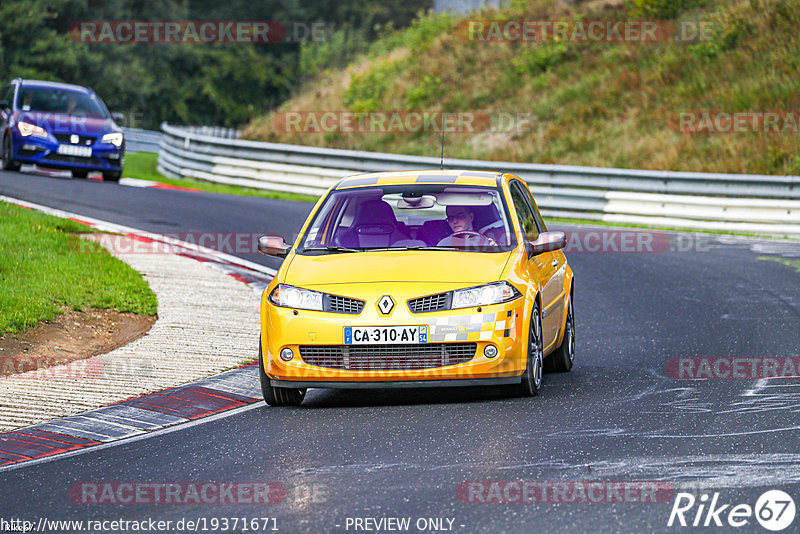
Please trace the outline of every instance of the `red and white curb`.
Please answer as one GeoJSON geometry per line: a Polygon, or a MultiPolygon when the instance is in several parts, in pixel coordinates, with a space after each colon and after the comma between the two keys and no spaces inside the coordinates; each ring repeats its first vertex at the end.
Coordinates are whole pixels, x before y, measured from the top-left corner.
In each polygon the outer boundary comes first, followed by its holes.
{"type": "Polygon", "coordinates": [[[203,192],[200,189],[178,186],[159,182],[134,178],[121,178],[118,183],[121,185],[126,186],[144,188],[150,188],[181,191],[196,192],[203,192]]]}
{"type": "Polygon", "coordinates": [[[188,384],[152,393],[80,414],[15,430],[0,435],[0,472],[21,463],[50,457],[141,435],[165,428],[256,403],[261,397],[257,365],[251,364],[246,366],[188,384]]]}
{"type": "MultiPolygon", "coordinates": [[[[133,438],[165,428],[243,407],[257,402],[261,397],[257,365],[251,364],[218,375],[136,397],[83,413],[14,430],[0,435],[0,471],[15,468],[26,462],[41,461],[62,454],[75,454],[81,449],[98,446],[119,440],[133,438]]],[[[81,223],[101,231],[120,233],[136,240],[158,243],[169,247],[171,252],[203,263],[221,271],[260,293],[276,273],[275,270],[214,250],[168,237],[1,195],[1,201],[81,223]]]]}

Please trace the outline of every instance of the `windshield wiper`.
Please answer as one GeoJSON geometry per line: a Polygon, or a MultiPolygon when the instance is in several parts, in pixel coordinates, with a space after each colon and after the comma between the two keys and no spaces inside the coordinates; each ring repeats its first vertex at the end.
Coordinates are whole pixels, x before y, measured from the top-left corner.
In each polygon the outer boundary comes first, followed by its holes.
{"type": "Polygon", "coordinates": [[[330,252],[337,252],[341,253],[354,252],[362,252],[364,249],[357,249],[339,246],[330,245],[323,247],[306,247],[301,250],[304,252],[325,251],[330,252]]]}
{"type": "Polygon", "coordinates": [[[409,245],[407,246],[392,247],[378,248],[373,248],[363,249],[366,251],[380,251],[403,250],[464,250],[456,247],[448,246],[440,246],[418,245],[409,245]]]}

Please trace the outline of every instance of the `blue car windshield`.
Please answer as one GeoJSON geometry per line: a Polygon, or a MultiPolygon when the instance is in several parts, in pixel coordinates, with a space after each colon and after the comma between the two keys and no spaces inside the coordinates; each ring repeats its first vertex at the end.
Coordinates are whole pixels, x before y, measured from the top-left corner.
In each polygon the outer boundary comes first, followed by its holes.
{"type": "Polygon", "coordinates": [[[23,87],[18,95],[17,104],[18,108],[23,111],[76,115],[85,117],[108,118],[108,111],[96,95],[75,91],[62,89],[38,87],[23,87]]]}
{"type": "Polygon", "coordinates": [[[516,245],[516,239],[501,192],[497,189],[477,186],[455,186],[414,184],[338,190],[332,192],[318,211],[304,237],[299,252],[303,254],[323,254],[391,249],[442,250],[458,250],[472,252],[502,252],[512,250],[516,245]]]}

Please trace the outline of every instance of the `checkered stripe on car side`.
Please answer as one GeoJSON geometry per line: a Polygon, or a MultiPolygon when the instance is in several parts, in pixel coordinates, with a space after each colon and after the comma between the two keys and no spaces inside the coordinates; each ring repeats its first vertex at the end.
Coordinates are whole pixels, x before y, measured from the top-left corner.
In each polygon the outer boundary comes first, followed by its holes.
{"type": "Polygon", "coordinates": [[[467,315],[438,317],[429,319],[429,342],[483,341],[491,339],[493,335],[515,339],[516,335],[516,309],[493,313],[479,313],[467,315]]]}

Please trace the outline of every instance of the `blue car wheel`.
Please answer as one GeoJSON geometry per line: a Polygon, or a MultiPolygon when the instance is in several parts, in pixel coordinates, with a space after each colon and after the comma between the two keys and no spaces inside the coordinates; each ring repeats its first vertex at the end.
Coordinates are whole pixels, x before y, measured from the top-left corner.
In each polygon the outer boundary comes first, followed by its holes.
{"type": "Polygon", "coordinates": [[[2,164],[1,166],[4,171],[20,171],[21,164],[12,158],[12,153],[11,136],[9,132],[5,137],[3,145],[3,149],[0,155],[2,164]]]}

